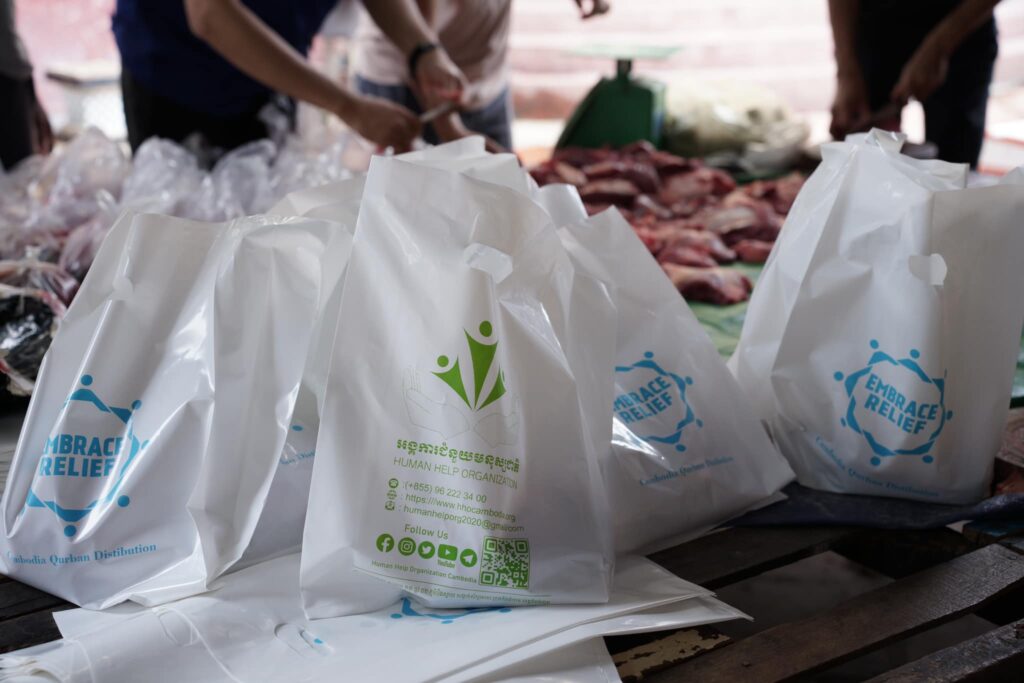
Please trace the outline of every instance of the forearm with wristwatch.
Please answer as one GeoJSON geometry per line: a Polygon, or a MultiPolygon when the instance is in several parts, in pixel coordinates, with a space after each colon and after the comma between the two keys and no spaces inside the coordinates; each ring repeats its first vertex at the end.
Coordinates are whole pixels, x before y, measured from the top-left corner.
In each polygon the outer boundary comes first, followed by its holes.
{"type": "Polygon", "coordinates": [[[461,101],[466,79],[440,46],[437,36],[427,23],[414,0],[364,0],[364,5],[371,17],[381,30],[399,49],[407,58],[411,79],[429,100],[446,100],[461,101]]]}

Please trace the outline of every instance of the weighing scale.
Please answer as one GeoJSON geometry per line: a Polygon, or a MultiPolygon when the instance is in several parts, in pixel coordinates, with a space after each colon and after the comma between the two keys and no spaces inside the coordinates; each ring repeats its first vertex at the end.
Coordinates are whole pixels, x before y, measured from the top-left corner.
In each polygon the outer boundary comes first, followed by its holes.
{"type": "Polygon", "coordinates": [[[646,140],[660,147],[665,110],[665,83],[633,75],[633,61],[638,59],[663,61],[678,51],[678,47],[660,46],[627,46],[593,45],[571,50],[573,55],[615,59],[616,73],[614,77],[604,77],[592,88],[570,117],[557,143],[555,148],[574,147],[597,148],[605,146],[620,147],[639,140],[646,140]]]}

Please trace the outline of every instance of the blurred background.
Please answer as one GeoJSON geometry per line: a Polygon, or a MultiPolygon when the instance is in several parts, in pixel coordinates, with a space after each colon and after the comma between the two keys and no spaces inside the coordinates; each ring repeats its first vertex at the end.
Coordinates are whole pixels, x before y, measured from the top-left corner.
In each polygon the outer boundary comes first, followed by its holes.
{"type": "MultiPolygon", "coordinates": [[[[727,100],[736,100],[737,90],[749,101],[781,103],[808,125],[810,143],[828,139],[829,111],[836,83],[826,0],[790,0],[774,3],[757,0],[623,0],[613,3],[608,15],[581,23],[575,7],[568,1],[514,0],[509,62],[516,118],[513,137],[517,151],[528,162],[545,158],[561,132],[566,117],[599,77],[615,73],[611,58],[580,56],[572,51],[594,45],[673,45],[680,49],[664,61],[638,60],[633,71],[668,83],[670,108],[673,92],[709,91],[707,84],[717,84],[727,100]]],[[[124,123],[117,83],[117,52],[109,26],[113,0],[16,0],[18,27],[36,66],[36,87],[57,129],[68,134],[86,124],[96,125],[112,137],[124,137],[124,123]]],[[[999,173],[1024,162],[1024,1],[1005,0],[995,9],[1001,39],[987,121],[987,133],[979,170],[999,173]]],[[[326,71],[341,77],[345,74],[353,13],[341,10],[329,21],[314,47],[312,58],[326,71]]],[[[913,142],[923,140],[923,116],[919,105],[913,103],[903,112],[903,128],[913,142]]]]}

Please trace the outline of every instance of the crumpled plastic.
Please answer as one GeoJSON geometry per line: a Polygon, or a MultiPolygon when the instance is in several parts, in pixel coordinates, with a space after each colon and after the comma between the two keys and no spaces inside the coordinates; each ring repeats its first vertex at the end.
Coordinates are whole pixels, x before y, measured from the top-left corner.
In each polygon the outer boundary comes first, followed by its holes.
{"type": "MultiPolygon", "coordinates": [[[[369,146],[351,133],[329,129],[315,113],[300,107],[301,135],[291,134],[283,123],[272,127],[274,139],[258,140],[223,155],[208,172],[199,163],[213,153],[210,149],[191,149],[165,139],[151,138],[130,159],[123,144],[110,140],[96,128],[89,128],[47,157],[30,157],[9,172],[0,171],[0,281],[19,290],[16,306],[9,287],[3,294],[11,310],[24,312],[26,300],[51,305],[37,294],[48,290],[64,305],[69,303],[114,221],[125,209],[212,222],[221,222],[266,211],[291,191],[345,179],[368,162],[369,146]],[[12,269],[33,273],[50,281],[51,288],[11,282],[6,273],[12,269]]],[[[51,330],[41,307],[30,302],[32,325],[21,319],[0,319],[0,356],[31,341],[32,354],[15,357],[22,370],[9,384],[20,394],[30,394],[36,370],[30,359],[43,357],[51,330]]],[[[63,307],[52,308],[58,323],[63,307]]],[[[7,373],[0,359],[0,373],[7,373]]]]}
{"type": "Polygon", "coordinates": [[[708,163],[722,167],[730,164],[751,172],[767,172],[784,170],[793,166],[809,135],[809,126],[795,114],[778,94],[765,87],[750,83],[725,81],[713,82],[690,78],[677,78],[668,84],[666,95],[666,113],[663,134],[666,149],[683,157],[705,157],[708,163]]]}

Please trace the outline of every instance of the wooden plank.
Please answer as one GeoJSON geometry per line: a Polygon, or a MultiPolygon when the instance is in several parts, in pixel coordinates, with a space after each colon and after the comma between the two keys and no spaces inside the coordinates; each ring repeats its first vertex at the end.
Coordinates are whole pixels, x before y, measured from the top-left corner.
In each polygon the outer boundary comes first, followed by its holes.
{"type": "Polygon", "coordinates": [[[999,683],[1024,678],[1024,621],[1019,621],[942,650],[871,679],[870,683],[999,683]]]}
{"type": "Polygon", "coordinates": [[[1024,519],[1004,520],[977,522],[966,524],[963,530],[963,535],[977,545],[982,545],[1018,535],[1024,533],[1024,519]]]}
{"type": "Polygon", "coordinates": [[[1024,585],[1024,557],[999,545],[991,545],[852,599],[823,614],[771,628],[735,644],[655,675],[653,681],[698,681],[705,683],[744,681],[771,683],[809,675],[973,611],[1024,585]]]}
{"type": "Polygon", "coordinates": [[[902,578],[949,560],[986,545],[992,541],[974,543],[955,531],[944,527],[938,529],[922,530],[865,530],[840,541],[832,549],[836,552],[859,564],[892,578],[902,578]]]}
{"type": "MultiPolygon", "coordinates": [[[[64,600],[14,580],[0,584],[0,622],[22,615],[42,610],[51,610],[55,608],[69,605],[64,600]]],[[[0,623],[0,629],[4,625],[0,623]]]]}
{"type": "Polygon", "coordinates": [[[670,635],[613,655],[613,660],[620,676],[625,683],[643,680],[645,676],[678,664],[688,659],[723,646],[731,641],[728,637],[712,627],[707,626],[680,630],[670,635]]]}
{"type": "MultiPolygon", "coordinates": [[[[609,652],[613,657],[618,654],[643,647],[660,640],[665,639],[685,629],[677,628],[670,629],[608,636],[604,636],[604,640],[609,652]]],[[[703,633],[706,637],[717,639],[719,634],[714,626],[708,625],[701,628],[705,629],[703,633]]]]}
{"type": "Polygon", "coordinates": [[[52,641],[62,637],[50,610],[45,610],[24,615],[3,622],[0,626],[0,654],[52,641]]]}
{"type": "Polygon", "coordinates": [[[1015,536],[1001,541],[1001,545],[1024,555],[1024,535],[1020,536],[1015,536]]]}
{"type": "Polygon", "coordinates": [[[853,533],[852,529],[840,527],[761,527],[755,528],[734,528],[711,534],[651,555],[650,559],[680,577],[710,589],[715,589],[828,550],[837,542],[853,533]]]}

